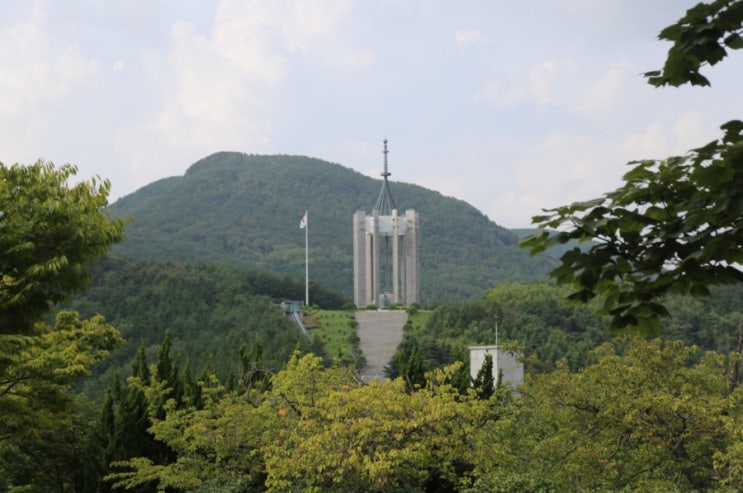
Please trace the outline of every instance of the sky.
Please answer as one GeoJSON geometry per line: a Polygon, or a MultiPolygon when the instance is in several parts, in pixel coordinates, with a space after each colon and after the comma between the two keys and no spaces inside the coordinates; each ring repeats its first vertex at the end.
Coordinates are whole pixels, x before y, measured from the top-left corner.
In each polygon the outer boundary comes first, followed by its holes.
{"type": "MultiPolygon", "coordinates": [[[[699,147],[721,135],[719,125],[742,116],[739,83],[743,74],[743,60],[736,54],[706,72],[713,85],[709,88],[653,88],[640,74],[661,67],[670,44],[657,40],[658,31],[680,18],[697,1],[679,0],[119,0],[3,0],[0,4],[0,162],[30,164],[40,160],[75,164],[80,181],[96,175],[111,181],[111,202],[161,178],[183,175],[191,164],[217,151],[311,156],[345,166],[378,179],[383,168],[383,139],[388,139],[390,180],[412,183],[470,203],[497,223],[508,228],[527,227],[541,210],[593,198],[618,187],[631,160],[660,159],[699,147]]],[[[405,208],[404,197],[394,196],[399,208],[405,208]]]]}

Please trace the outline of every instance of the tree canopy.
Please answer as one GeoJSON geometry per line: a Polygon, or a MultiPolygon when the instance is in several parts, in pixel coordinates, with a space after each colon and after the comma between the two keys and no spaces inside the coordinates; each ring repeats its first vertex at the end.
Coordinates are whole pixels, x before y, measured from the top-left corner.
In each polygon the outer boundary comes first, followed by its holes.
{"type": "Polygon", "coordinates": [[[78,171],[71,164],[55,168],[53,164],[40,161],[30,166],[15,165],[8,167],[0,164],[0,333],[28,333],[39,318],[48,312],[50,308],[84,287],[88,277],[86,269],[90,264],[123,238],[124,219],[110,219],[104,209],[110,187],[109,182],[94,179],[71,186],[66,182],[78,171]]]}
{"type": "Polygon", "coordinates": [[[577,373],[564,366],[548,374],[529,375],[515,394],[500,386],[489,399],[473,389],[458,390],[453,384],[459,364],[427,373],[421,386],[412,392],[404,378],[362,384],[348,367],[325,367],[317,356],[294,354],[284,369],[271,377],[269,386],[232,392],[208,376],[199,381],[203,394],[203,406],[183,406],[174,398],[166,399],[161,415],[156,404],[171,392],[171,383],[154,376],[140,388],[147,400],[151,423],[150,433],[176,453],[173,461],[161,462],[150,454],[118,461],[108,479],[115,487],[130,489],[152,484],[150,491],[415,491],[507,492],[590,491],[738,491],[743,484],[741,388],[731,385],[729,372],[741,360],[739,355],[724,356],[675,341],[629,337],[600,345],[592,354],[593,362],[577,373]]]}
{"type": "Polygon", "coordinates": [[[659,39],[672,42],[663,68],[645,73],[649,83],[655,86],[671,85],[678,86],[685,84],[708,86],[710,81],[699,71],[706,65],[714,65],[723,60],[728,54],[728,49],[738,50],[743,48],[742,26],[743,22],[743,3],[738,0],[716,0],[709,3],[700,3],[688,10],[684,16],[675,23],[662,30],[659,35],[659,39]]]}
{"type": "MultiPolygon", "coordinates": [[[[658,160],[631,161],[632,168],[623,176],[624,186],[595,199],[545,210],[545,214],[532,218],[541,231],[521,242],[534,254],[554,245],[567,243],[573,240],[590,243],[587,248],[574,247],[563,254],[558,267],[549,274],[560,283],[569,284],[576,288],[569,298],[584,302],[598,296],[602,299],[601,312],[612,317],[611,327],[615,329],[632,328],[646,334],[658,334],[661,317],[669,314],[661,299],[665,294],[676,293],[698,296],[708,295],[710,286],[743,281],[741,246],[743,242],[743,121],[733,120],[722,125],[723,136],[684,155],[658,160]]],[[[663,69],[645,74],[652,85],[706,85],[709,81],[698,72],[704,65],[717,63],[728,54],[726,48],[737,49],[742,48],[743,1],[718,0],[709,4],[698,4],[676,23],[661,31],[660,38],[673,42],[663,69]]]]}
{"type": "MultiPolygon", "coordinates": [[[[91,366],[106,357],[110,351],[122,342],[119,332],[100,316],[81,321],[76,312],[60,311],[52,327],[43,319],[54,305],[82,289],[87,281],[87,267],[115,243],[121,240],[125,221],[109,219],[103,208],[107,205],[108,182],[95,179],[70,186],[67,182],[77,171],[71,164],[56,169],[51,163],[40,162],[30,166],[0,166],[0,417],[0,487],[5,487],[3,477],[7,475],[31,484],[42,475],[46,486],[57,479],[47,475],[65,468],[61,463],[71,456],[64,441],[80,429],[74,421],[72,386],[78,378],[88,374],[91,366]],[[47,469],[24,467],[34,463],[48,465],[47,469]]],[[[61,479],[53,488],[65,490],[61,479]]]]}

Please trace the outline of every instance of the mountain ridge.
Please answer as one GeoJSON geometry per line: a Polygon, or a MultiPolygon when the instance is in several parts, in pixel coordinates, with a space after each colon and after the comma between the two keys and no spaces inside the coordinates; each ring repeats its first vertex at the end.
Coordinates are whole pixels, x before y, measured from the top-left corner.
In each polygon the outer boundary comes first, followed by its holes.
{"type": "MultiPolygon", "coordinates": [[[[353,277],[352,215],[357,210],[371,211],[383,180],[371,178],[342,165],[304,156],[247,154],[234,152],[217,152],[192,164],[183,175],[158,180],[112,203],[110,209],[114,216],[133,218],[125,241],[116,247],[115,253],[137,260],[163,260],[177,262],[210,261],[240,268],[263,269],[278,275],[304,277],[304,232],[299,229],[299,221],[305,210],[309,210],[309,230],[310,278],[351,298],[353,277]]],[[[555,262],[548,256],[531,257],[518,247],[518,236],[487,218],[483,213],[464,201],[409,183],[389,181],[398,210],[415,209],[420,213],[421,237],[421,299],[424,304],[475,298],[498,283],[541,279],[555,262]]]]}

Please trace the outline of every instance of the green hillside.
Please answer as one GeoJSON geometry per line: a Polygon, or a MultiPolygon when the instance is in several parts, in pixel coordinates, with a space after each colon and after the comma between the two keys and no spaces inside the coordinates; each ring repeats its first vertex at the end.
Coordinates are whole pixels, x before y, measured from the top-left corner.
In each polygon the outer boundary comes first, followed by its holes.
{"type": "MultiPolygon", "coordinates": [[[[132,360],[139,346],[144,346],[149,356],[154,357],[166,333],[172,338],[174,353],[182,365],[188,364],[197,374],[207,365],[223,380],[239,360],[239,348],[260,344],[265,352],[264,363],[268,369],[276,370],[282,366],[296,348],[313,349],[322,356],[322,348],[312,348],[301,338],[296,326],[287,320],[279,306],[280,301],[287,299],[300,299],[304,293],[304,283],[295,280],[278,278],[266,273],[241,271],[228,267],[203,263],[181,265],[164,262],[104,258],[95,265],[87,291],[77,296],[62,308],[78,311],[83,318],[104,313],[107,320],[121,331],[126,343],[112,352],[111,356],[95,368],[95,377],[86,381],[86,391],[91,395],[101,395],[103,388],[110,383],[114,374],[127,375],[132,360]]],[[[315,290],[319,305],[338,309],[346,300],[319,285],[315,290]]]]}
{"type": "MultiPolygon", "coordinates": [[[[279,276],[304,277],[304,232],[297,227],[302,214],[309,209],[310,279],[348,296],[352,297],[352,214],[359,209],[370,211],[379,193],[381,182],[340,165],[301,156],[260,156],[221,151],[193,164],[183,176],[159,180],[111,204],[114,215],[132,218],[135,222],[127,228],[127,240],[115,249],[116,253],[132,259],[180,262],[206,261],[250,269],[267,270],[279,276]]],[[[412,184],[392,182],[391,188],[398,210],[415,208],[420,214],[421,236],[421,299],[424,304],[478,297],[487,289],[504,282],[542,279],[552,263],[548,257],[531,258],[518,248],[516,235],[495,223],[467,203],[412,184]]]]}

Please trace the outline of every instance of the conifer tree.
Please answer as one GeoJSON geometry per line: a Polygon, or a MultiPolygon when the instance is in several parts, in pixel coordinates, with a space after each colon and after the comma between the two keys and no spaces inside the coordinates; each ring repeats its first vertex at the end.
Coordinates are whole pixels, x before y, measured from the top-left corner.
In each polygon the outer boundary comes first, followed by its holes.
{"type": "Polygon", "coordinates": [[[492,354],[486,354],[483,364],[477,374],[475,381],[475,387],[478,391],[478,396],[480,399],[487,400],[494,394],[496,388],[493,376],[493,358],[492,354]]]}
{"type": "Polygon", "coordinates": [[[263,348],[260,342],[256,342],[248,351],[244,345],[240,349],[240,358],[242,369],[242,382],[246,391],[253,389],[264,391],[270,389],[270,374],[265,368],[263,356],[263,348]]]}

